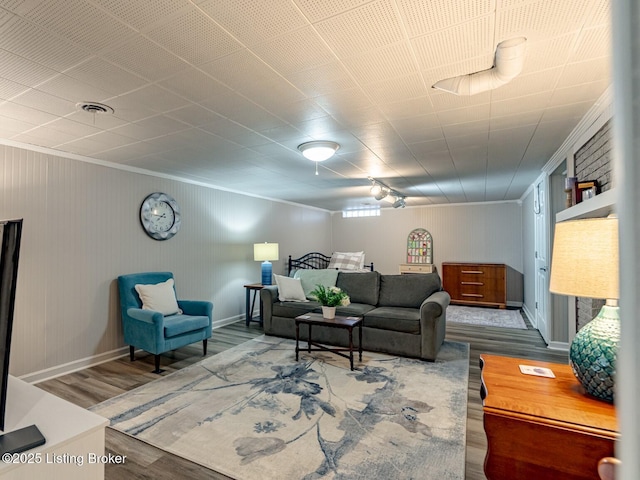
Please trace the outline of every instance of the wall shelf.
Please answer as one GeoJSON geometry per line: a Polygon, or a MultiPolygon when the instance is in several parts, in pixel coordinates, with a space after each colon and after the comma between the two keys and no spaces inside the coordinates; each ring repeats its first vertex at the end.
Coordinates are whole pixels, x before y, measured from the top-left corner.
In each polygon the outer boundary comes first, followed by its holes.
{"type": "Polygon", "coordinates": [[[556,216],[556,222],[586,218],[605,217],[614,211],[617,198],[616,188],[613,188],[590,199],[585,200],[578,204],[557,213],[556,216]]]}

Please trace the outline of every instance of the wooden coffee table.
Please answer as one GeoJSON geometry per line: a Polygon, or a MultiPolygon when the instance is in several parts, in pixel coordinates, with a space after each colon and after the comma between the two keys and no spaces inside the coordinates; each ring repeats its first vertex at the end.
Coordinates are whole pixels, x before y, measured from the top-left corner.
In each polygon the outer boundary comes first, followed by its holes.
{"type": "Polygon", "coordinates": [[[307,352],[316,351],[328,351],[349,359],[351,370],[354,370],[353,349],[353,328],[358,326],[359,343],[358,350],[360,363],[362,360],[362,317],[356,316],[337,316],[333,319],[324,319],[320,313],[306,313],[295,318],[296,334],[296,361],[298,361],[300,348],[299,347],[299,328],[300,324],[307,324],[309,329],[308,333],[307,352]],[[329,347],[316,343],[312,341],[312,325],[318,325],[335,328],[340,328],[348,330],[349,340],[349,348],[333,347],[329,347]],[[342,353],[348,351],[349,355],[342,353]],[[311,346],[317,347],[312,349],[311,346]]]}

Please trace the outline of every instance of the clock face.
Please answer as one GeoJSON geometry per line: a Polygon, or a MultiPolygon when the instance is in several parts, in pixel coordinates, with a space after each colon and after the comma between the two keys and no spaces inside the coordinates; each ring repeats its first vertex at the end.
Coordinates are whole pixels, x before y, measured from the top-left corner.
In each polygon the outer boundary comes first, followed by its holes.
{"type": "Polygon", "coordinates": [[[166,240],[174,236],[179,230],[181,223],[179,206],[175,200],[167,194],[157,192],[151,194],[145,198],[140,209],[140,217],[141,223],[146,233],[152,238],[156,240],[166,240]]]}

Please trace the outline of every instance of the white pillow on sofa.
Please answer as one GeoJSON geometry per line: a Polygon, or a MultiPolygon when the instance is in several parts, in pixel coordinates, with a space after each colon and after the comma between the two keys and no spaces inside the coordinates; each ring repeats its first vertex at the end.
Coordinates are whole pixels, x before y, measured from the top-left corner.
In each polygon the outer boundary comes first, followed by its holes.
{"type": "Polygon", "coordinates": [[[174,288],[174,279],[171,278],[166,281],[158,284],[139,284],[135,285],[135,289],[139,296],[143,305],[141,309],[161,312],[165,316],[183,312],[179,308],[177,301],[174,288]]]}
{"type": "Polygon", "coordinates": [[[274,274],[275,279],[279,294],[278,298],[280,302],[293,301],[307,302],[308,301],[305,296],[300,279],[292,278],[274,274]]]}

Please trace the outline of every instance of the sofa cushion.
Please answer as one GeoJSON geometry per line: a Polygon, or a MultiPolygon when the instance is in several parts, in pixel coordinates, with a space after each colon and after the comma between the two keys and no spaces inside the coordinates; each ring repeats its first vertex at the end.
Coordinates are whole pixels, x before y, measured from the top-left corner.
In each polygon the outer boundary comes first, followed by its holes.
{"type": "Polygon", "coordinates": [[[420,334],[420,310],[415,308],[393,307],[379,307],[367,313],[364,318],[363,327],[395,331],[413,334],[420,334]]]}
{"type": "Polygon", "coordinates": [[[174,337],[186,333],[202,329],[207,328],[209,324],[209,316],[192,316],[179,314],[177,315],[167,316],[164,320],[164,334],[166,338],[174,337]]]}
{"type": "Polygon", "coordinates": [[[336,285],[336,280],[338,275],[338,271],[334,269],[301,269],[296,271],[294,278],[299,279],[300,280],[305,297],[310,300],[315,300],[309,293],[314,290],[318,284],[322,285],[325,287],[332,287],[336,285]]]}
{"type": "Polygon", "coordinates": [[[275,317],[294,318],[298,316],[313,311],[317,307],[319,307],[319,303],[312,301],[308,301],[304,302],[275,302],[272,306],[272,315],[275,317]]]}
{"type": "Polygon", "coordinates": [[[372,310],[377,308],[373,305],[358,303],[352,303],[345,307],[337,307],[336,314],[342,316],[362,316],[372,310]]]}
{"type": "Polygon", "coordinates": [[[375,306],[378,302],[380,283],[380,274],[377,271],[365,273],[347,272],[340,272],[337,277],[336,286],[340,288],[348,294],[352,303],[357,303],[368,304],[375,306]]]}
{"type": "Polygon", "coordinates": [[[377,305],[382,306],[415,308],[419,308],[422,302],[434,292],[441,290],[441,282],[438,273],[431,273],[429,274],[384,275],[381,275],[380,282],[380,292],[377,305]]]}

